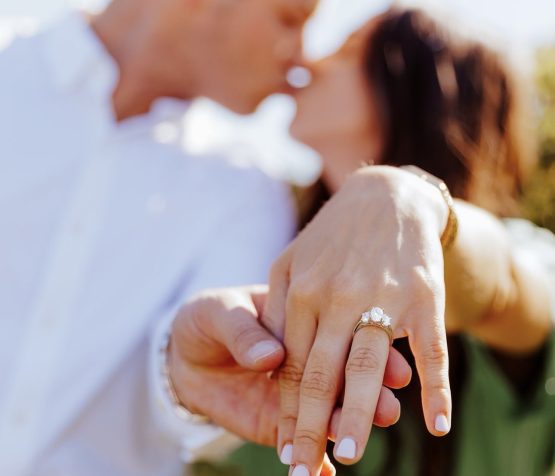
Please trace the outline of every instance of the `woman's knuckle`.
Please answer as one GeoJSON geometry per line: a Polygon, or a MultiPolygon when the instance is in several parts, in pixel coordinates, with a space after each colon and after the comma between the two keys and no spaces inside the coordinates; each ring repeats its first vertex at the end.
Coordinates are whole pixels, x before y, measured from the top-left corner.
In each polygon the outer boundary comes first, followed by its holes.
{"type": "Polygon", "coordinates": [[[298,388],[303,378],[304,368],[299,364],[289,361],[282,366],[279,371],[279,381],[282,386],[286,388],[298,388]]]}
{"type": "Polygon", "coordinates": [[[350,274],[340,273],[330,281],[326,290],[326,297],[332,302],[337,305],[345,304],[348,305],[357,302],[363,295],[367,295],[368,290],[361,282],[361,280],[356,279],[350,274]]]}
{"type": "Polygon", "coordinates": [[[324,436],[317,432],[313,430],[306,428],[298,429],[295,436],[295,445],[304,446],[321,446],[324,440],[324,436]]]}
{"type": "Polygon", "coordinates": [[[424,347],[423,354],[423,359],[425,364],[430,365],[434,367],[439,367],[444,365],[447,361],[447,351],[446,346],[441,342],[435,341],[429,343],[424,347]]]}
{"type": "Polygon", "coordinates": [[[350,356],[346,366],[346,374],[355,376],[359,374],[375,375],[378,374],[383,366],[382,361],[378,352],[375,348],[369,347],[361,347],[354,349],[350,356]]]}
{"type": "Polygon", "coordinates": [[[371,413],[370,409],[363,406],[363,405],[359,403],[357,404],[351,404],[348,408],[344,408],[343,411],[344,418],[348,421],[350,428],[356,427],[357,430],[360,424],[365,424],[369,422],[371,417],[371,413]]]}
{"type": "Polygon", "coordinates": [[[288,298],[291,305],[296,306],[305,306],[317,299],[318,294],[319,294],[317,286],[313,280],[305,277],[306,278],[299,278],[291,283],[288,298]]]}
{"type": "Polygon", "coordinates": [[[289,411],[286,411],[286,412],[280,415],[279,418],[279,422],[280,426],[288,428],[295,428],[297,424],[298,418],[297,414],[294,414],[289,411]]]}
{"type": "Polygon", "coordinates": [[[303,395],[314,399],[325,400],[335,397],[337,389],[337,385],[334,380],[330,375],[329,372],[323,369],[311,369],[304,374],[301,385],[301,391],[303,395]]]}

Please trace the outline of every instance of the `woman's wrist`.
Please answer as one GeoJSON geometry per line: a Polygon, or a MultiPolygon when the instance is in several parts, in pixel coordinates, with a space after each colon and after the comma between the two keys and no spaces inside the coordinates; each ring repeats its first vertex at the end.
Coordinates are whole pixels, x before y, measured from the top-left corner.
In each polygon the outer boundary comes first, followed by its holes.
{"type": "MultiPolygon", "coordinates": [[[[386,166],[367,166],[361,168],[350,177],[349,181],[363,183],[365,188],[375,195],[377,200],[381,197],[387,197],[394,205],[395,212],[401,216],[409,217],[419,222],[421,227],[437,230],[437,237],[443,241],[447,240],[446,246],[450,246],[454,241],[458,227],[452,200],[446,199],[450,195],[447,189],[447,197],[440,189],[439,183],[431,183],[434,177],[415,167],[413,170],[404,170],[398,167],[386,166]],[[415,171],[422,171],[431,180],[423,180],[423,174],[415,171]]],[[[378,201],[379,205],[384,205],[383,201],[378,201]]],[[[439,179],[435,179],[442,183],[439,179]]]]}
{"type": "Polygon", "coordinates": [[[452,246],[456,239],[458,232],[458,220],[454,205],[454,201],[448,188],[444,181],[430,174],[417,166],[409,165],[405,166],[400,166],[401,169],[416,176],[425,182],[435,187],[440,193],[448,209],[448,214],[446,223],[440,238],[441,243],[444,251],[446,251],[452,246]]]}

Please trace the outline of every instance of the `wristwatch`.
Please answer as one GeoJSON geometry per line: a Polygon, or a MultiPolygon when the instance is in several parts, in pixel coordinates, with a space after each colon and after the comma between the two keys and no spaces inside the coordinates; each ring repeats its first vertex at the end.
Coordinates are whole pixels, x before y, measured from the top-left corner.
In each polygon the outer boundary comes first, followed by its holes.
{"type": "Polygon", "coordinates": [[[458,220],[454,206],[454,202],[447,186],[444,181],[430,174],[417,166],[411,165],[406,165],[399,168],[413,174],[437,188],[441,193],[449,209],[449,213],[446,226],[440,238],[443,250],[446,251],[451,247],[457,236],[458,232],[458,220]]]}

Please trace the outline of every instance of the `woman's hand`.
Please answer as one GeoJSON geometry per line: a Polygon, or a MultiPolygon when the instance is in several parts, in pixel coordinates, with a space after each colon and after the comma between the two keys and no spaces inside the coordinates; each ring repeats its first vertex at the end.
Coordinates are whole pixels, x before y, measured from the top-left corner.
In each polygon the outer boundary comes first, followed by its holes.
{"type": "MultiPolygon", "coordinates": [[[[207,291],[181,308],[174,322],[170,344],[170,375],[180,401],[192,412],[206,415],[215,423],[246,439],[265,445],[275,446],[279,411],[279,391],[277,379],[268,377],[268,372],[277,369],[282,362],[284,353],[281,343],[270,334],[259,322],[268,290],[267,285],[207,291]]],[[[399,353],[395,352],[390,355],[384,384],[395,389],[407,384],[411,375],[410,367],[399,353]]],[[[378,426],[390,426],[398,420],[400,408],[399,403],[388,388],[383,388],[375,421],[378,426]]],[[[332,433],[336,433],[338,428],[331,428],[332,433]]]]}
{"type": "Polygon", "coordinates": [[[295,476],[315,475],[322,464],[330,418],[344,385],[343,406],[337,434],[335,453],[336,459],[348,464],[358,461],[364,452],[380,394],[390,347],[387,333],[375,327],[365,327],[352,336],[353,328],[364,311],[379,305],[391,317],[395,338],[408,336],[422,383],[422,398],[427,427],[432,434],[440,437],[450,430],[451,400],[448,376],[448,361],[444,317],[445,295],[443,276],[443,256],[440,239],[450,211],[439,191],[412,174],[390,167],[369,167],[354,174],[291,245],[274,266],[271,274],[270,289],[263,322],[275,335],[283,336],[287,355],[279,373],[281,402],[278,435],[278,452],[292,455],[295,476]]]}

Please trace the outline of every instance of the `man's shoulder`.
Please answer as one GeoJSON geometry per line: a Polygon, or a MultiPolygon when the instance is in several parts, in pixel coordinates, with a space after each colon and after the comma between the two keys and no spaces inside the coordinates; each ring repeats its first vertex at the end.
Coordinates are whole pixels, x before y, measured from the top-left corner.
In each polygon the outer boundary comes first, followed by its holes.
{"type": "Polygon", "coordinates": [[[16,102],[20,104],[22,93],[26,97],[30,94],[41,93],[49,84],[49,76],[47,72],[43,54],[41,39],[42,33],[38,33],[28,36],[15,36],[6,47],[0,50],[0,94],[3,98],[4,103],[16,102]]]}
{"type": "Polygon", "coordinates": [[[15,72],[28,70],[36,64],[37,60],[41,55],[41,38],[43,33],[37,30],[29,30],[23,34],[16,31],[12,31],[10,26],[5,27],[6,35],[10,38],[0,48],[0,67],[3,72],[15,72]]]}

